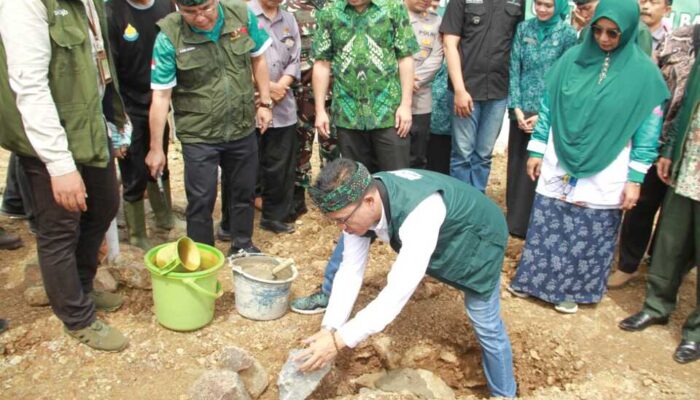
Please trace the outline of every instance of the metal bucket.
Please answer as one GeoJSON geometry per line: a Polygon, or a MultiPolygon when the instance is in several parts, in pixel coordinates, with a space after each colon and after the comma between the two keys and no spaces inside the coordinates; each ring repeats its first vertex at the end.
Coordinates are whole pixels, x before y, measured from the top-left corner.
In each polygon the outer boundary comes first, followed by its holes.
{"type": "Polygon", "coordinates": [[[281,272],[276,280],[264,279],[247,272],[246,269],[255,266],[268,266],[272,269],[281,263],[280,259],[262,254],[253,254],[243,257],[232,257],[228,259],[233,272],[235,299],[235,305],[238,312],[243,316],[249,319],[265,321],[280,318],[287,312],[289,304],[289,295],[292,282],[297,278],[298,272],[294,264],[281,272]]]}

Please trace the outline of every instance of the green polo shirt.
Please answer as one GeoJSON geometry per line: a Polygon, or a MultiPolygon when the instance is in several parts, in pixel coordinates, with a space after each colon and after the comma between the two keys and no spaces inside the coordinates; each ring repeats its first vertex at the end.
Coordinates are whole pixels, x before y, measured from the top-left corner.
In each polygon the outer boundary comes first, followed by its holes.
{"type": "Polygon", "coordinates": [[[313,44],[313,58],[318,61],[328,61],[332,62],[333,86],[332,116],[334,124],[338,127],[349,129],[367,130],[393,127],[395,123],[395,113],[401,101],[401,87],[398,66],[398,60],[405,57],[410,57],[420,49],[414,35],[406,8],[400,0],[372,0],[368,7],[361,13],[344,0],[336,0],[317,14],[317,24],[313,44]]]}

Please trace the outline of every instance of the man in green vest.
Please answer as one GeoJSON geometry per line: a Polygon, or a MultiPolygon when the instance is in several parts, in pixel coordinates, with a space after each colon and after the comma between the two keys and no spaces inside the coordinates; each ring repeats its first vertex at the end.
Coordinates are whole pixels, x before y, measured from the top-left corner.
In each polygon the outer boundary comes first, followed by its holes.
{"type": "Polygon", "coordinates": [[[322,171],[313,187],[309,189],[312,199],[324,214],[343,229],[344,248],[340,265],[320,331],[305,341],[310,345],[297,359],[304,361],[299,370],[308,371],[318,369],[334,359],[343,347],[354,347],[371,335],[382,331],[400,312],[426,274],[464,292],[467,313],[482,348],[482,360],[491,396],[513,397],[517,394],[513,372],[511,344],[500,316],[499,290],[501,270],[509,232],[500,208],[474,187],[446,175],[423,170],[405,169],[371,175],[363,165],[348,159],[339,159],[328,164],[322,171]],[[392,247],[398,254],[387,279],[387,285],[368,306],[349,319],[363,280],[372,233],[392,247]]]}
{"type": "MultiPolygon", "coordinates": [[[[267,129],[272,119],[268,69],[263,54],[271,43],[270,37],[259,27],[256,17],[241,0],[177,0],[178,12],[172,13],[158,22],[159,30],[154,46],[151,75],[152,100],[149,117],[150,132],[163,132],[172,99],[177,136],[182,143],[187,201],[187,233],[194,241],[214,245],[212,213],[217,195],[217,168],[221,166],[228,190],[229,225],[232,238],[230,253],[259,251],[252,243],[253,221],[253,201],[258,165],[258,148],[255,133],[256,123],[262,135],[267,129]],[[259,96],[258,108],[256,112],[254,78],[259,96]]],[[[161,135],[152,135],[146,162],[152,175],[158,177],[167,163],[161,135]]]]}
{"type": "Polygon", "coordinates": [[[51,307],[69,335],[95,349],[107,351],[120,351],[128,345],[128,339],[118,331],[96,318],[95,310],[115,311],[123,304],[120,296],[94,290],[93,283],[97,267],[97,253],[106,232],[119,207],[118,188],[103,104],[111,110],[110,114],[116,127],[111,142],[122,143],[121,138],[126,122],[123,105],[116,89],[115,72],[110,54],[103,0],[26,0],[19,2],[0,2],[0,144],[18,155],[31,189],[39,261],[44,285],[51,307]]]}

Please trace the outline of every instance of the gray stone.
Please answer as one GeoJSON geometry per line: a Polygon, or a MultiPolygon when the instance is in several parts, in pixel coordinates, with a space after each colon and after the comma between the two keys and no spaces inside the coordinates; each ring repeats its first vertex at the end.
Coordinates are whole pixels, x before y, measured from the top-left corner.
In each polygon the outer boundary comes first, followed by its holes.
{"type": "Polygon", "coordinates": [[[376,383],[378,380],[386,375],[386,371],[381,372],[366,374],[362,375],[356,378],[351,380],[351,383],[357,387],[375,389],[376,387],[376,383]]]}
{"type": "Polygon", "coordinates": [[[251,400],[247,392],[242,381],[237,373],[229,370],[212,370],[203,373],[192,386],[190,390],[190,398],[193,400],[251,400]]]}
{"type": "Polygon", "coordinates": [[[387,374],[376,381],[376,387],[384,391],[400,393],[408,393],[416,396],[422,399],[431,399],[450,400],[455,399],[454,391],[441,379],[429,371],[421,369],[400,369],[389,371],[387,374]]]}
{"type": "Polygon", "coordinates": [[[292,360],[303,350],[299,349],[290,351],[289,356],[279,375],[277,383],[279,390],[279,400],[304,400],[313,392],[328,372],[330,372],[331,367],[330,363],[318,370],[307,373],[303,373],[298,370],[298,363],[292,360]]]}
{"type": "Polygon", "coordinates": [[[26,289],[23,294],[25,300],[28,305],[33,306],[45,306],[49,305],[49,300],[47,296],[46,292],[43,286],[33,286],[26,289]]]}
{"type": "Polygon", "coordinates": [[[239,374],[245,385],[245,387],[252,398],[256,399],[264,393],[269,384],[268,372],[267,371],[258,360],[254,359],[252,365],[248,368],[241,370],[239,374]]]}
{"type": "Polygon", "coordinates": [[[95,289],[106,292],[115,292],[118,286],[118,282],[114,278],[110,272],[105,268],[98,268],[96,275],[94,279],[94,285],[95,289]]]}
{"type": "Polygon", "coordinates": [[[123,244],[120,247],[120,253],[118,257],[107,266],[108,270],[119,283],[131,288],[144,289],[151,289],[151,282],[150,273],[144,265],[144,251],[134,246],[123,244]]]}
{"type": "Polygon", "coordinates": [[[219,368],[231,370],[237,372],[252,367],[255,360],[253,356],[248,351],[238,347],[232,346],[228,346],[220,351],[217,357],[217,363],[219,368]]]}

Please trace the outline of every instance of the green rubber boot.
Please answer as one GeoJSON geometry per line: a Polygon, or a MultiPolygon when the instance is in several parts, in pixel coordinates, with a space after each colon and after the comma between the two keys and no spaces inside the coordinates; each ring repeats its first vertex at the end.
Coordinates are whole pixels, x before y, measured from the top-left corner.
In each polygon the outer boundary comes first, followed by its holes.
{"type": "Polygon", "coordinates": [[[146,251],[150,250],[152,246],[147,236],[145,221],[144,203],[143,199],[135,202],[124,202],[125,220],[126,218],[129,239],[129,243],[146,251]]]}
{"type": "Polygon", "coordinates": [[[150,204],[155,216],[156,227],[162,230],[169,231],[173,229],[177,229],[185,232],[186,228],[185,223],[173,215],[170,184],[170,180],[163,180],[163,192],[161,193],[156,183],[154,182],[148,182],[147,189],[150,204]]]}

